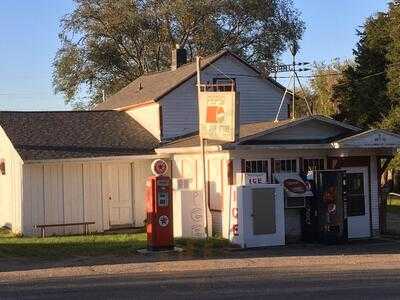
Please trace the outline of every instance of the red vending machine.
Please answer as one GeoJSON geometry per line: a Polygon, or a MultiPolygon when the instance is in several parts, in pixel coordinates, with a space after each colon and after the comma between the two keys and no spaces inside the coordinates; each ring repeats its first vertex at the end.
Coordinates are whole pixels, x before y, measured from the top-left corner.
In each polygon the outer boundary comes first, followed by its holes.
{"type": "Polygon", "coordinates": [[[157,175],[155,176],[150,176],[147,181],[146,185],[147,221],[147,249],[152,251],[174,249],[173,228],[173,222],[172,218],[173,214],[172,207],[172,186],[170,177],[157,175]]]}

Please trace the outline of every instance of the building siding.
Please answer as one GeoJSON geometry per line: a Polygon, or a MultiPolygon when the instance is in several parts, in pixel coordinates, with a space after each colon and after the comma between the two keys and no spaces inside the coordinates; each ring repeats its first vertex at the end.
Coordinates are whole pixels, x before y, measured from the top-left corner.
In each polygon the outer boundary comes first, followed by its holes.
{"type": "MultiPolygon", "coordinates": [[[[146,218],[145,205],[145,182],[151,171],[151,160],[130,160],[99,161],[36,163],[24,164],[23,169],[24,194],[23,203],[23,234],[28,236],[33,235],[39,235],[39,231],[33,229],[34,225],[41,224],[58,224],[80,222],[96,222],[88,228],[90,232],[100,232],[109,229],[109,220],[107,200],[104,179],[107,165],[123,165],[124,171],[132,169],[132,178],[128,182],[123,180],[124,195],[131,198],[133,213],[133,226],[143,226],[146,218]],[[126,191],[127,187],[131,191],[126,191]]],[[[70,234],[83,233],[83,226],[48,228],[45,234],[70,234]]],[[[21,199],[15,200],[20,203],[21,199]]]]}
{"type": "Polygon", "coordinates": [[[5,160],[6,171],[5,175],[0,174],[0,227],[5,226],[11,228],[13,233],[20,233],[22,228],[21,229],[22,197],[22,170],[23,162],[18,153],[13,146],[3,129],[0,126],[0,158],[5,160]]]}
{"type": "Polygon", "coordinates": [[[158,103],[152,103],[148,104],[127,110],[126,113],[132,117],[141,125],[145,128],[156,138],[160,140],[161,136],[160,119],[160,107],[158,103]]]}
{"type": "MultiPolygon", "coordinates": [[[[223,236],[224,224],[223,215],[225,203],[229,196],[229,190],[227,187],[228,178],[227,177],[227,164],[229,156],[228,153],[209,153],[206,158],[208,166],[206,170],[207,174],[208,188],[208,200],[211,210],[208,214],[209,234],[220,236],[223,236]]],[[[189,180],[189,188],[185,191],[192,191],[201,193],[203,189],[203,175],[201,165],[201,155],[197,154],[178,154],[173,156],[172,161],[172,175],[174,179],[182,179],[189,180]]],[[[173,192],[174,197],[180,197],[178,194],[179,190],[174,189],[173,192]]],[[[180,230],[175,230],[176,234],[180,230]]],[[[178,224],[182,224],[181,223],[178,219],[178,224]]]]}
{"type": "MultiPolygon", "coordinates": [[[[203,83],[207,82],[212,83],[214,78],[224,78],[226,75],[236,80],[237,87],[240,94],[240,121],[242,124],[268,120],[274,120],[279,107],[280,102],[284,92],[267,80],[260,78],[256,72],[236,59],[230,56],[223,56],[211,66],[207,67],[201,74],[203,83]]],[[[195,131],[198,129],[198,114],[197,99],[196,78],[193,77],[161,99],[161,103],[163,116],[163,137],[167,139],[195,131]]],[[[283,104],[279,119],[287,119],[287,104],[283,104]]]]}
{"type": "MultiPolygon", "coordinates": [[[[44,224],[53,224],[64,223],[64,216],[69,212],[64,212],[64,196],[63,192],[64,188],[63,183],[63,168],[62,164],[49,164],[44,166],[44,224]]],[[[47,230],[48,234],[63,234],[66,228],[50,228],[47,230]]]]}

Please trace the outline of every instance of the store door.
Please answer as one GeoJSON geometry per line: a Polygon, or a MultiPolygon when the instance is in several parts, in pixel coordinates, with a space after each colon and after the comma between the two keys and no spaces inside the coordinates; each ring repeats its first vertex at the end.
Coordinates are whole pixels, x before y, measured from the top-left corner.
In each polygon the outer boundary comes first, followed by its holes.
{"type": "Polygon", "coordinates": [[[348,238],[361,238],[370,237],[370,224],[369,201],[368,176],[368,168],[347,168],[346,170],[347,204],[348,226],[348,238]]]}
{"type": "Polygon", "coordinates": [[[110,226],[122,225],[131,226],[133,222],[132,215],[132,196],[131,173],[131,165],[128,163],[110,163],[108,164],[104,164],[103,169],[103,178],[104,182],[103,186],[108,208],[108,214],[109,218],[108,222],[110,226]]]}

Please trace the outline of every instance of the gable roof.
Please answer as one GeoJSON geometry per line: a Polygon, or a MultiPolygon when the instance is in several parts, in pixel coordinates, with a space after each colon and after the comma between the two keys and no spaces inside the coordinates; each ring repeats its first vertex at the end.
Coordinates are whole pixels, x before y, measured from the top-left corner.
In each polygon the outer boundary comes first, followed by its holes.
{"type": "Polygon", "coordinates": [[[251,140],[256,139],[260,136],[289,128],[300,125],[306,122],[312,121],[313,120],[322,122],[333,126],[340,127],[344,129],[348,132],[354,133],[355,132],[357,133],[361,131],[361,129],[357,127],[343,122],[337,121],[329,117],[324,116],[320,115],[314,115],[295,119],[291,119],[290,122],[280,123],[280,126],[276,126],[267,131],[261,131],[250,136],[244,137],[240,142],[242,143],[248,141],[246,140],[251,140]]]}
{"type": "MultiPolygon", "coordinates": [[[[169,70],[160,72],[145,74],[138,78],[116,93],[108,98],[105,102],[98,104],[95,108],[96,110],[113,109],[120,109],[127,108],[131,106],[155,101],[156,102],[173,90],[191,78],[196,75],[196,63],[192,62],[184,65],[174,70],[169,70]]],[[[201,69],[205,69],[220,58],[226,55],[231,55],[252,69],[260,75],[260,72],[237,55],[230,51],[225,49],[213,55],[207,57],[202,60],[201,69]]],[[[285,88],[273,79],[266,78],[278,88],[284,90],[285,88]]]]}
{"type": "Polygon", "coordinates": [[[0,124],[23,160],[39,160],[69,158],[76,158],[125,155],[138,155],[154,153],[154,148],[159,144],[158,140],[125,112],[111,111],[61,111],[59,112],[0,112],[0,124]]]}
{"type": "MultiPolygon", "coordinates": [[[[269,121],[244,124],[240,125],[240,132],[238,141],[235,143],[229,143],[218,141],[207,140],[207,145],[229,145],[240,144],[248,142],[251,143],[252,139],[256,139],[260,136],[266,135],[274,132],[302,124],[302,123],[313,120],[318,120],[332,125],[341,127],[347,130],[348,135],[357,133],[361,131],[359,128],[324,116],[314,115],[293,120],[293,119],[282,120],[277,122],[269,121]]],[[[200,139],[197,131],[194,133],[163,144],[161,148],[171,148],[192,147],[196,147],[200,145],[200,139]]],[[[332,140],[342,138],[342,137],[332,137],[332,140]]],[[[318,141],[323,143],[328,141],[318,141]]],[[[297,140],[292,142],[298,142],[297,140]]]]}
{"type": "Polygon", "coordinates": [[[400,147],[400,135],[381,129],[371,129],[366,131],[347,137],[338,140],[333,143],[335,147],[352,146],[359,146],[375,148],[386,147],[400,147]]]}

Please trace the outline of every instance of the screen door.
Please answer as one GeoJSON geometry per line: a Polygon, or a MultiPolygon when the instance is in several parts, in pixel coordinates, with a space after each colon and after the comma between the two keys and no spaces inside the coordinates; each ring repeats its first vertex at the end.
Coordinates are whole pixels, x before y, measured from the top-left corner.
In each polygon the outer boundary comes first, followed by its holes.
{"type": "Polygon", "coordinates": [[[368,168],[347,168],[346,170],[347,202],[348,226],[348,234],[349,238],[364,238],[370,236],[370,225],[369,202],[368,179],[368,168]]]}

